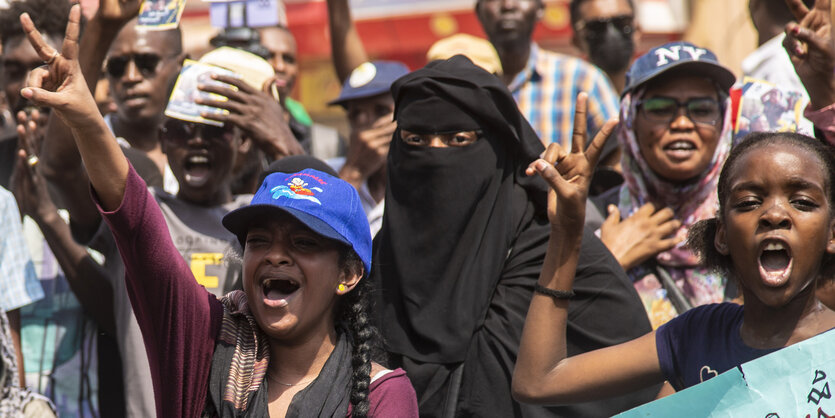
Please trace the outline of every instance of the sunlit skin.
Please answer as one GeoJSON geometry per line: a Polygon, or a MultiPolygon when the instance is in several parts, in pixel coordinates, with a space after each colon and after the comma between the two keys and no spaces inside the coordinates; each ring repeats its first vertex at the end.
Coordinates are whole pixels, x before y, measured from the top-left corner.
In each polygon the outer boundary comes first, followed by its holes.
{"type": "Polygon", "coordinates": [[[349,274],[339,266],[339,248],[337,243],[313,232],[293,217],[286,214],[271,215],[254,221],[248,232],[243,257],[243,285],[250,308],[260,328],[271,338],[279,340],[286,344],[291,344],[309,339],[315,335],[335,337],[333,310],[339,295],[347,293],[359,282],[361,277],[349,274]],[[286,306],[271,306],[261,284],[266,280],[276,278],[291,279],[299,285],[299,289],[286,297],[286,306]],[[338,289],[339,282],[346,285],[344,292],[338,289]]]}
{"type": "MultiPolygon", "coordinates": [[[[722,117],[713,125],[697,124],[687,117],[685,109],[681,108],[670,123],[662,123],[649,120],[642,115],[640,109],[634,121],[635,133],[641,154],[651,169],[659,176],[672,182],[685,182],[696,177],[706,169],[710,163],[717,147],[722,126],[722,117]],[[670,147],[683,143],[693,148],[687,150],[675,150],[670,147]]],[[[674,73],[675,76],[666,76],[648,86],[642,98],[669,97],[684,102],[692,98],[711,98],[719,100],[713,83],[705,78],[674,73]]]]}
{"type": "Polygon", "coordinates": [[[400,137],[403,142],[410,145],[416,146],[436,148],[461,147],[467,146],[472,144],[479,139],[477,131],[464,131],[455,133],[443,134],[419,134],[400,129],[400,137]]]}
{"type": "MultiPolygon", "coordinates": [[[[782,307],[802,292],[814,292],[812,283],[819,274],[822,258],[827,253],[835,253],[835,225],[826,193],[828,185],[822,168],[823,164],[816,155],[802,148],[792,149],[783,143],[754,149],[739,160],[731,173],[730,193],[723,214],[723,221],[716,236],[716,248],[721,252],[732,256],[733,268],[746,291],[753,293],[762,304],[774,308],[782,307]],[[781,243],[785,245],[790,256],[789,273],[785,277],[769,278],[761,267],[763,250],[770,243],[781,243]]],[[[746,305],[752,298],[746,297],[746,305]]]]}
{"type": "Polygon", "coordinates": [[[289,31],[283,28],[273,27],[259,29],[262,45],[269,51],[271,55],[268,61],[273,67],[276,73],[276,87],[282,100],[290,94],[295,84],[299,69],[297,59],[297,47],[295,39],[289,31]]]}
{"type": "MultiPolygon", "coordinates": [[[[33,69],[43,65],[44,61],[40,58],[34,49],[27,40],[25,36],[17,36],[9,39],[3,43],[3,55],[2,78],[4,84],[3,88],[7,98],[9,109],[13,111],[19,110],[20,90],[24,85],[28,72],[33,69]]],[[[60,35],[47,35],[43,38],[51,47],[60,47],[63,37],[60,35]]]]}

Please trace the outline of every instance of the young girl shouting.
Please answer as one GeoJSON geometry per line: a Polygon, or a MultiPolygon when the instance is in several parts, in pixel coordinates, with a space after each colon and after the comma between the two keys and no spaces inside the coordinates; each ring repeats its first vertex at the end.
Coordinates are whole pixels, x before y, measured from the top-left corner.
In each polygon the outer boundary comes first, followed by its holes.
{"type": "Polygon", "coordinates": [[[196,283],[190,269],[173,244],[161,212],[107,128],[84,81],[77,58],[80,14],[77,4],[71,10],[65,39],[60,53],[46,44],[26,13],[20,17],[31,44],[48,65],[32,72],[21,95],[37,105],[50,106],[71,128],[104,219],[111,228],[125,265],[128,292],[145,342],[154,383],[158,417],[363,417],[418,416],[414,391],[402,370],[389,370],[374,361],[375,337],[364,295],[371,264],[371,234],[354,186],[329,175],[309,168],[293,174],[275,173],[268,175],[250,204],[225,215],[223,225],[237,236],[243,248],[243,291],[233,291],[219,300],[196,283]]]}
{"type": "Polygon", "coordinates": [[[692,386],[750,360],[814,336],[835,327],[835,313],[824,306],[815,296],[816,281],[825,280],[835,249],[835,215],[832,204],[835,194],[835,158],[827,145],[799,134],[765,133],[752,135],[730,153],[719,178],[718,189],[719,210],[716,218],[701,222],[690,235],[691,243],[706,264],[737,279],[744,294],[745,306],[724,303],[700,306],[676,318],[652,333],[619,345],[566,358],[565,343],[566,313],[570,299],[589,178],[604,139],[600,133],[584,153],[585,132],[575,132],[574,145],[570,151],[551,146],[543,158],[532,163],[527,174],[539,174],[550,184],[549,211],[552,233],[545,264],[527,317],[513,379],[514,396],[523,402],[552,404],[581,402],[620,394],[667,380],[678,390],[692,386]]]}

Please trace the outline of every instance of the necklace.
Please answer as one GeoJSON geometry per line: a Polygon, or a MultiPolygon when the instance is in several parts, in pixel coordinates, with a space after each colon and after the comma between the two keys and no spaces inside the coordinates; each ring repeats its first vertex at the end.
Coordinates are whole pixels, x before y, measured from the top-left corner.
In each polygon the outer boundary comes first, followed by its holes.
{"type": "Polygon", "coordinates": [[[268,372],[267,376],[271,381],[280,385],[288,387],[299,386],[299,385],[308,384],[314,381],[315,379],[316,378],[305,381],[300,382],[289,384],[291,383],[284,383],[277,380],[270,374],[268,372]]]}

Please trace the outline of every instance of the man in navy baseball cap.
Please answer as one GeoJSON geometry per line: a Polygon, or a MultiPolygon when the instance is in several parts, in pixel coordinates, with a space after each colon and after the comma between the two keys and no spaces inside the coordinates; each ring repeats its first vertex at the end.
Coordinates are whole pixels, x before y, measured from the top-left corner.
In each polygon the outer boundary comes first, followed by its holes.
{"type": "Polygon", "coordinates": [[[724,66],[720,64],[715,54],[709,50],[686,42],[680,41],[665,44],[651,50],[637,59],[630,68],[626,76],[626,85],[620,97],[634,91],[640,86],[674,68],[678,71],[701,75],[713,80],[726,92],[735,82],[735,75],[724,66]]]}
{"type": "Polygon", "coordinates": [[[357,66],[345,81],[340,96],[329,104],[340,105],[346,109],[350,128],[350,141],[346,157],[333,159],[327,162],[338,172],[340,177],[355,187],[359,193],[364,208],[371,226],[372,234],[376,234],[382,224],[383,202],[386,183],[385,162],[390,142],[396,129],[396,125],[393,118],[394,104],[390,91],[392,83],[400,77],[409,73],[409,69],[402,63],[394,61],[370,61],[357,66]]]}

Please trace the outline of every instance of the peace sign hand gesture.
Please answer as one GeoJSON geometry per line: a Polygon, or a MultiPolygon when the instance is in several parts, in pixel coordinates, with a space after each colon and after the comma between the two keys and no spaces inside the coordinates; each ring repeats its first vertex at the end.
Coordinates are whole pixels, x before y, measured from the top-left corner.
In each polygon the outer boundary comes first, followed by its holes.
{"type": "Polygon", "coordinates": [[[611,135],[617,125],[617,121],[613,120],[606,122],[586,150],[585,145],[587,139],[586,126],[586,119],[588,95],[582,91],[576,98],[574,125],[571,145],[550,144],[543,157],[531,163],[525,172],[529,175],[538,174],[550,185],[548,200],[548,216],[553,229],[562,234],[581,234],[584,222],[586,201],[593,172],[606,139],[611,135]]]}
{"type": "Polygon", "coordinates": [[[77,3],[71,8],[65,36],[60,52],[47,44],[27,13],[21,14],[20,20],[30,43],[46,64],[31,71],[26,81],[26,85],[21,91],[21,95],[38,106],[52,107],[56,113],[71,128],[80,126],[98,116],[98,111],[94,100],[86,85],[78,60],[78,43],[81,12],[80,7],[77,3]]]}
{"type": "Polygon", "coordinates": [[[816,0],[812,8],[807,8],[801,0],[786,0],[787,5],[794,15],[798,23],[791,22],[786,25],[786,36],[782,44],[789,55],[797,73],[809,94],[812,108],[816,110],[827,106],[835,102],[835,79],[831,76],[835,70],[835,51],[833,47],[831,30],[832,20],[830,13],[830,0],[816,0]]]}

